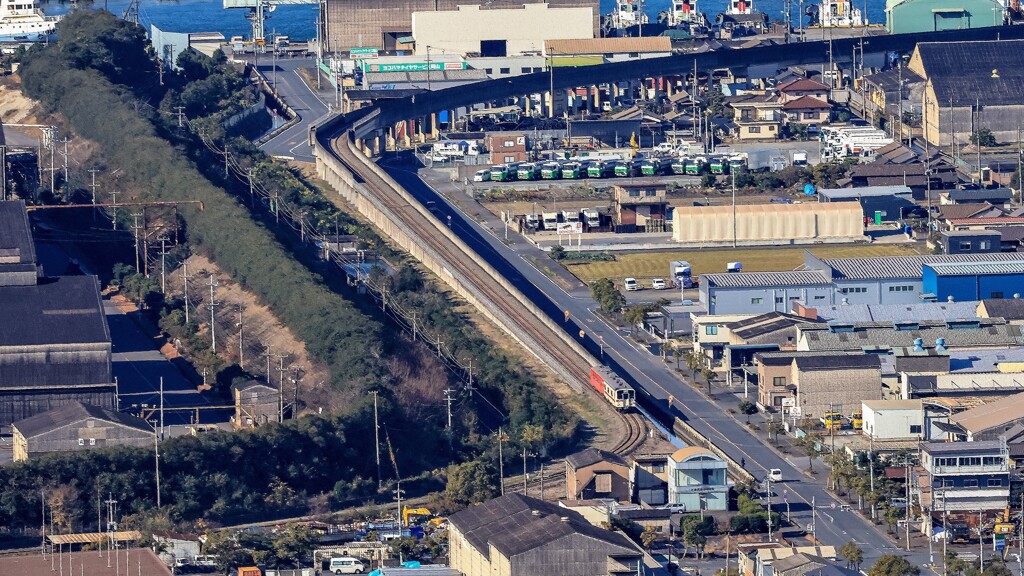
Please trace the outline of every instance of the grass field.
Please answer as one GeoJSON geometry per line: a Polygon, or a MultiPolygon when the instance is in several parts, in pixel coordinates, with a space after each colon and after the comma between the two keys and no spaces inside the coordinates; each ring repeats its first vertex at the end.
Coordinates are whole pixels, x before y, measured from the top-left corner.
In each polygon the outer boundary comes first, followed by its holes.
{"type": "MultiPolygon", "coordinates": [[[[634,277],[638,279],[668,278],[668,265],[670,261],[685,260],[690,262],[694,275],[709,273],[725,272],[727,263],[735,261],[742,262],[744,271],[780,271],[797,269],[803,263],[805,248],[787,248],[757,248],[726,250],[702,250],[698,249],[674,251],[616,254],[615,262],[569,263],[567,268],[582,281],[587,283],[600,278],[609,278],[618,281],[626,277],[634,277]]],[[[879,244],[862,246],[818,246],[806,248],[816,256],[826,258],[887,256],[919,254],[915,247],[895,244],[879,244]]]]}

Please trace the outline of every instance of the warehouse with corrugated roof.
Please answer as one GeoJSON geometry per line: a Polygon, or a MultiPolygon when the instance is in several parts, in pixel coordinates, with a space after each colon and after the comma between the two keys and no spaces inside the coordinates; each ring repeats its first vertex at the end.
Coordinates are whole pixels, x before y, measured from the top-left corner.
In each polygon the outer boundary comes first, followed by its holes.
{"type": "Polygon", "coordinates": [[[748,246],[817,243],[836,243],[862,241],[864,236],[863,214],[859,204],[851,202],[834,203],[737,205],[699,206],[676,207],[673,211],[673,240],[684,244],[698,246],[728,246],[734,244],[748,246]]]}

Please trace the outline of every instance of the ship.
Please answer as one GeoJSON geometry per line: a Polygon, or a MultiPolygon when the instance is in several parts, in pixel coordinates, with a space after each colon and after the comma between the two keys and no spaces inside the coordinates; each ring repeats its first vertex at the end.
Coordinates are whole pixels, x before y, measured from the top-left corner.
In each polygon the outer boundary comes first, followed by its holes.
{"type": "Polygon", "coordinates": [[[57,24],[61,18],[57,16],[48,16],[36,7],[35,0],[0,0],[0,42],[41,42],[55,39],[57,24]]]}
{"type": "Polygon", "coordinates": [[[611,25],[614,29],[623,30],[635,26],[641,26],[647,24],[649,19],[644,9],[644,0],[616,0],[616,10],[611,15],[611,25]]]}
{"type": "Polygon", "coordinates": [[[665,13],[667,23],[670,28],[690,27],[691,29],[705,27],[707,26],[706,18],[697,8],[697,0],[672,0],[671,9],[665,13]]]}
{"type": "Polygon", "coordinates": [[[811,27],[833,28],[842,27],[860,27],[868,25],[861,10],[854,7],[851,1],[845,0],[824,0],[821,4],[809,6],[807,10],[811,27]]]}

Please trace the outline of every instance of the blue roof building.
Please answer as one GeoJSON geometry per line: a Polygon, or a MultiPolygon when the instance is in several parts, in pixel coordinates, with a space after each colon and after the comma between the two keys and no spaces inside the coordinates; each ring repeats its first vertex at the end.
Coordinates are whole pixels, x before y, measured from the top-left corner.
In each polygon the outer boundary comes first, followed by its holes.
{"type": "Polygon", "coordinates": [[[1008,260],[1010,261],[944,262],[924,263],[922,270],[922,280],[923,298],[943,301],[948,300],[959,301],[989,299],[1010,298],[1021,292],[1021,287],[1024,282],[1024,260],[1008,260]]]}

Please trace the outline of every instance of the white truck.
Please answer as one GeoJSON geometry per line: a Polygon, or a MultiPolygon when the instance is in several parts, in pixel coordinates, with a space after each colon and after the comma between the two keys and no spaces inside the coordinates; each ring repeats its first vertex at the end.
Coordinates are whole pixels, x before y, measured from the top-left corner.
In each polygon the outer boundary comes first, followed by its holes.
{"type": "Polygon", "coordinates": [[[584,221],[589,230],[600,227],[600,213],[598,209],[594,208],[587,208],[582,211],[584,221]]]}
{"type": "Polygon", "coordinates": [[[547,231],[552,231],[556,230],[558,222],[558,213],[554,212],[547,212],[542,214],[543,229],[547,231]]]}
{"type": "Polygon", "coordinates": [[[691,266],[688,261],[672,261],[670,264],[669,276],[673,285],[680,288],[692,288],[696,285],[693,280],[691,266]]]}

